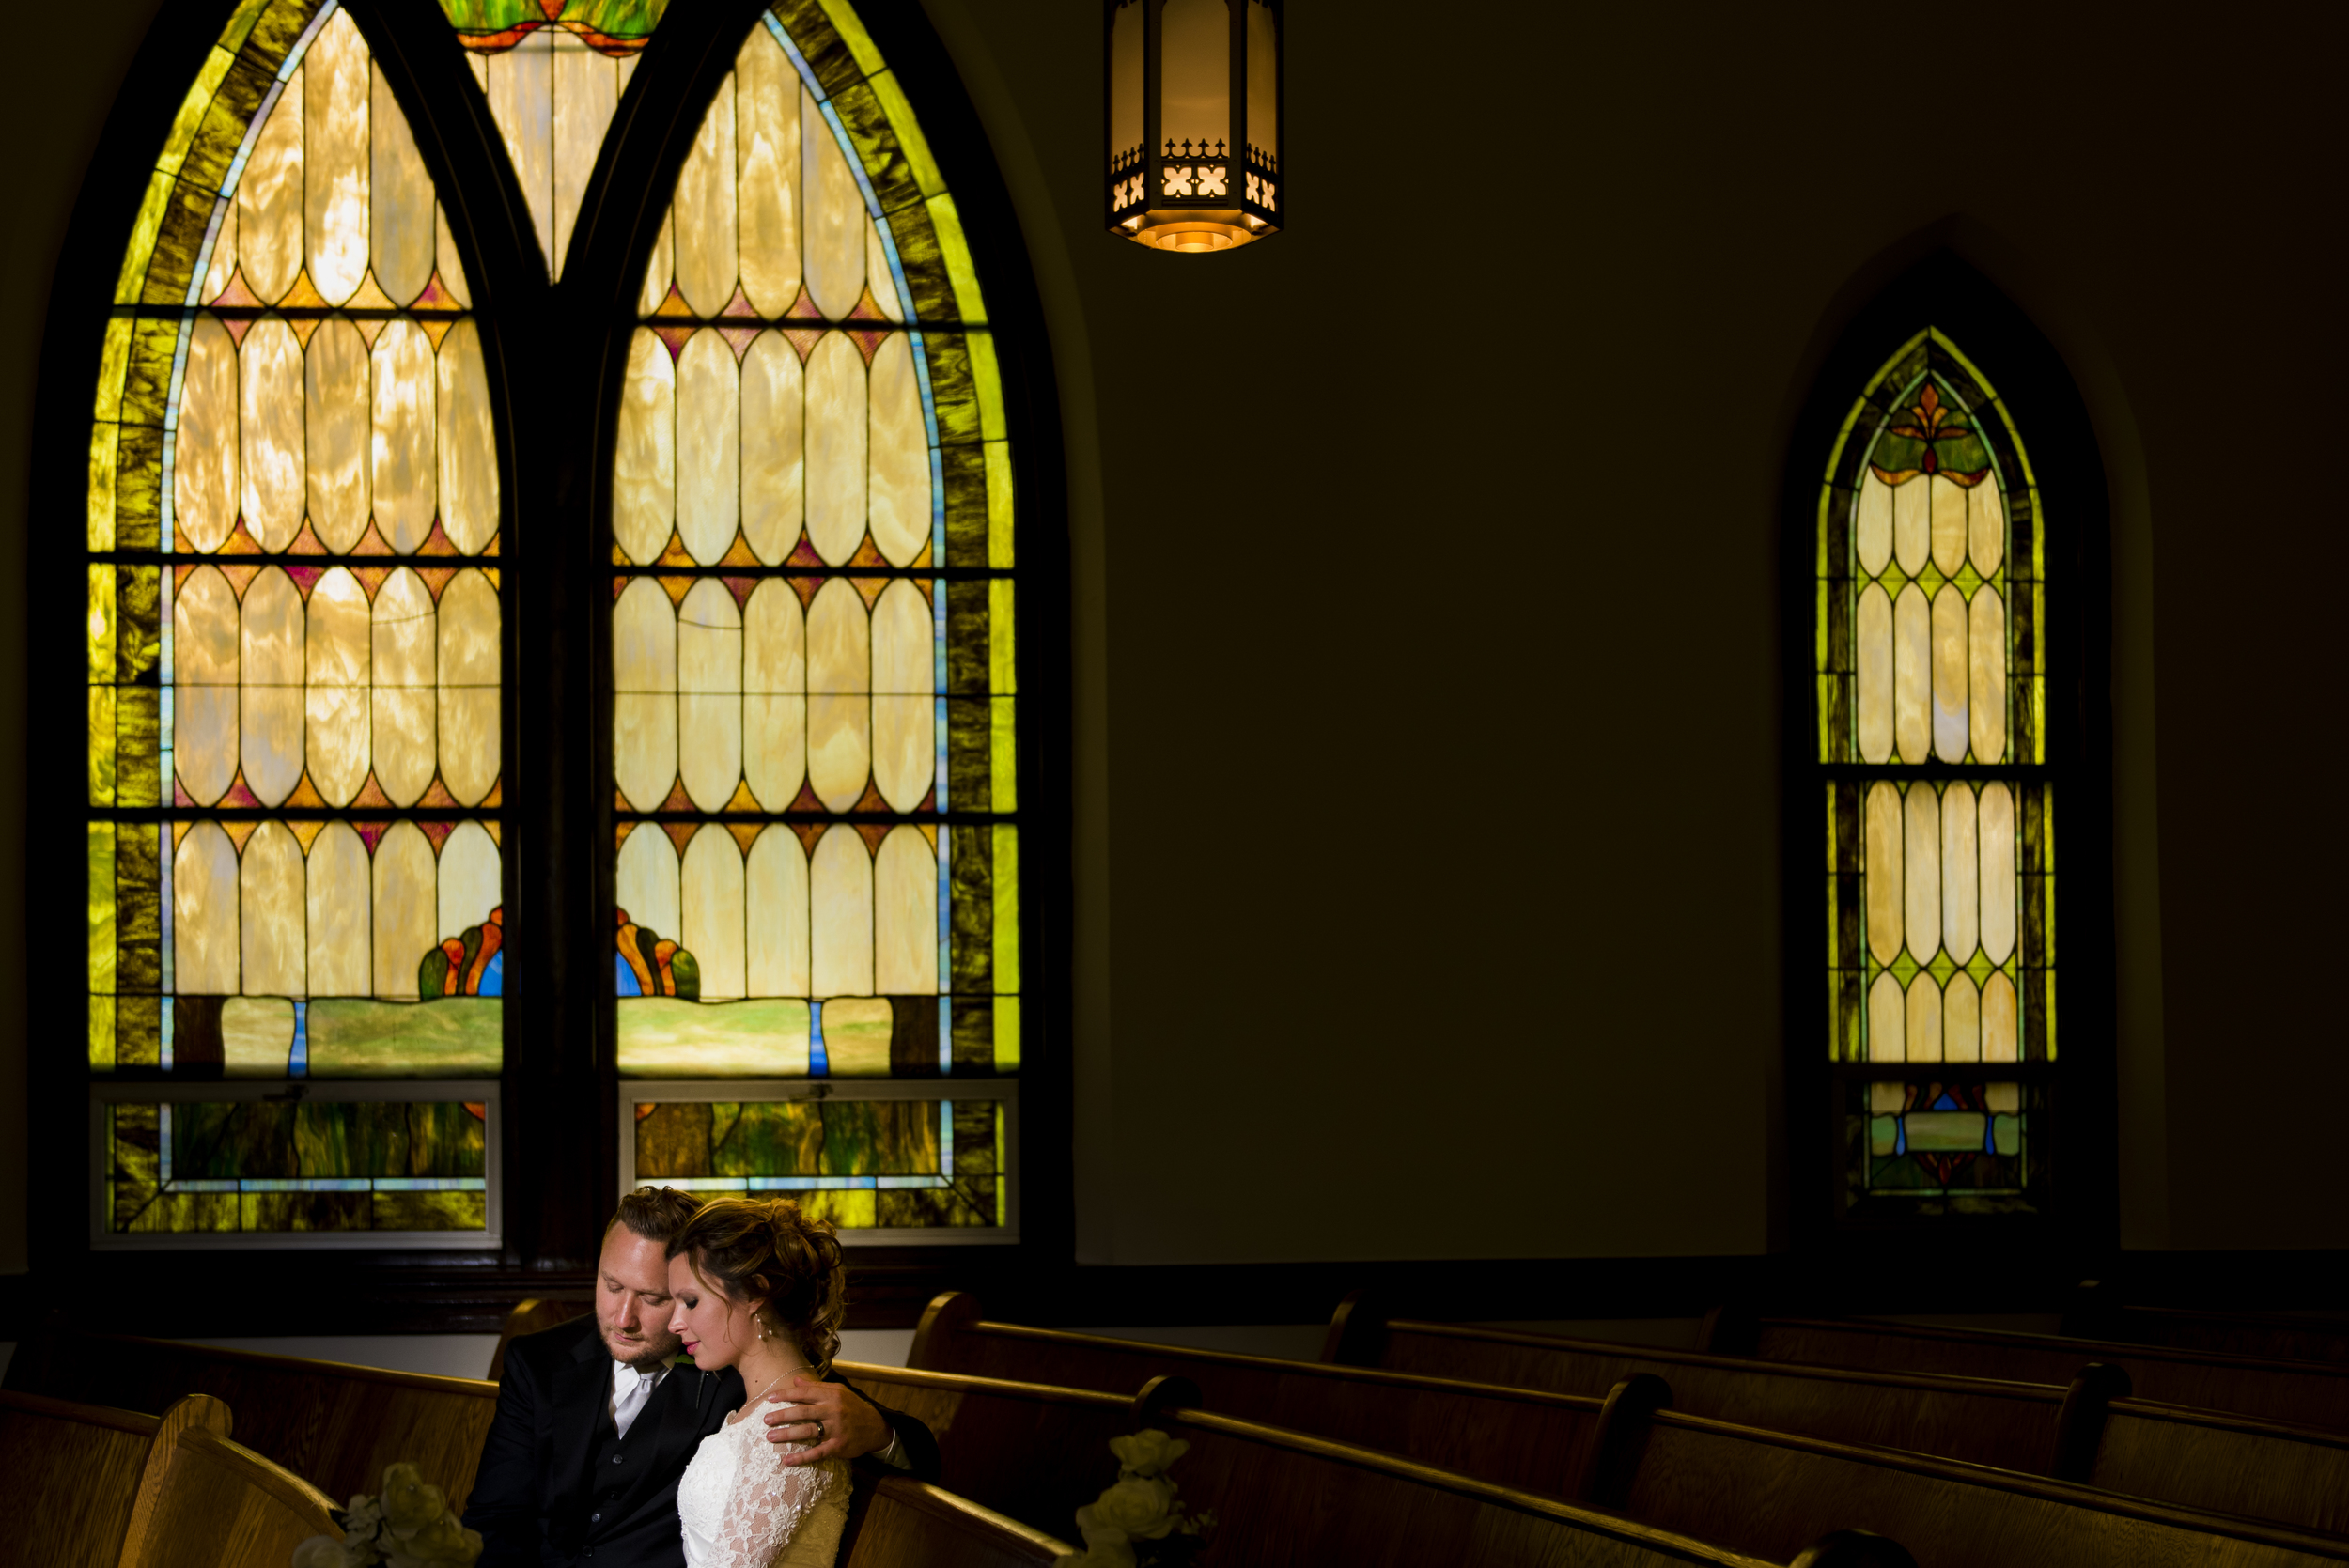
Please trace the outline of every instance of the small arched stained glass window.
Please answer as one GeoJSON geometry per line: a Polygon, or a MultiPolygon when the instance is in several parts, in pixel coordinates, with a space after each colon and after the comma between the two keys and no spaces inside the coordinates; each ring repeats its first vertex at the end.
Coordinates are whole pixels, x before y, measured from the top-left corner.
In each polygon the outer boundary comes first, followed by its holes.
{"type": "Polygon", "coordinates": [[[2040,1205],[2046,1170],[2045,1109],[2056,1060],[2053,915],[2052,786],[2046,776],[2044,551],[2039,494],[2022,435],[1983,373],[1940,333],[1927,329],[1902,348],[1858,397],[1831,453],[1818,515],[1818,756],[1823,768],[1829,882],[1829,1049],[1843,1110],[1847,1215],[2013,1211],[2040,1205]]]}
{"type": "Polygon", "coordinates": [[[700,126],[640,291],[612,474],[616,1058],[624,1081],[623,1176],[704,1189],[787,1190],[855,1238],[904,1240],[938,1229],[1012,1234],[1007,1142],[1019,1054],[1011,474],[992,340],[955,203],[893,76],[845,5],[779,6],[752,29],[700,126]]]}
{"type": "Polygon", "coordinates": [[[89,1067],[101,1077],[162,1072],[168,1093],[123,1088],[103,1106],[107,1234],[401,1233],[410,1244],[494,1240],[488,1188],[503,1040],[502,506],[480,322],[415,138],[358,27],[333,0],[274,0],[241,7],[186,98],[124,259],[103,350],[89,474],[89,1067]],[[322,1079],[305,1097],[261,1084],[322,1079]]]}

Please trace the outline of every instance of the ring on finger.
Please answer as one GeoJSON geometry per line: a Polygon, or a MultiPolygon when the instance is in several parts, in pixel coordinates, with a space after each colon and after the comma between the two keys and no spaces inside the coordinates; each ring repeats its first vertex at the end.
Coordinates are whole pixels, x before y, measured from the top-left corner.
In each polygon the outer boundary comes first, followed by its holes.
{"type": "Polygon", "coordinates": [[[816,1440],[819,1442],[825,1440],[827,1429],[824,1421],[819,1417],[811,1420],[816,1432],[816,1440]]]}

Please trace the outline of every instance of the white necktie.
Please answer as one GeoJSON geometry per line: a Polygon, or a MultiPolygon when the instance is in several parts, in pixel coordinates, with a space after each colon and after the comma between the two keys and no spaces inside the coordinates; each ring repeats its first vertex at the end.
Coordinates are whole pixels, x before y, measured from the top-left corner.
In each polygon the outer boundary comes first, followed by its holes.
{"type": "Polygon", "coordinates": [[[646,1373],[615,1361],[613,1380],[612,1413],[618,1434],[625,1437],[633,1421],[644,1407],[666,1369],[646,1373]]]}

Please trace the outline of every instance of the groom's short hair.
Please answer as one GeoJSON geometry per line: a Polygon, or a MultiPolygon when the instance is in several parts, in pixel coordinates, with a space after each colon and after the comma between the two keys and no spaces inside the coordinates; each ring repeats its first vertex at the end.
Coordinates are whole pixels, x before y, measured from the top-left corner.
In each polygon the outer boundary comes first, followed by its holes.
{"type": "Polygon", "coordinates": [[[624,1226],[638,1237],[664,1244],[676,1238],[701,1206],[701,1200],[692,1194],[664,1187],[642,1186],[623,1197],[606,1229],[606,1235],[614,1226],[624,1226]]]}

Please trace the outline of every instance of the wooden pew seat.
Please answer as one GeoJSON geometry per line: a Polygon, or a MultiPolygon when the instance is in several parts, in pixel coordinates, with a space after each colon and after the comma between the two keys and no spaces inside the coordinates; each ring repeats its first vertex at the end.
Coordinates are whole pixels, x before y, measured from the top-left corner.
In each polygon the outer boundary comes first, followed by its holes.
{"type": "Polygon", "coordinates": [[[461,1513],[495,1407],[497,1384],[177,1343],[169,1341],[51,1332],[22,1343],[7,1369],[6,1389],[158,1415],[186,1394],[209,1394],[238,1412],[239,1438],[250,1449],[339,1498],[377,1491],[387,1465],[411,1460],[445,1490],[451,1505],[461,1513]]]}

